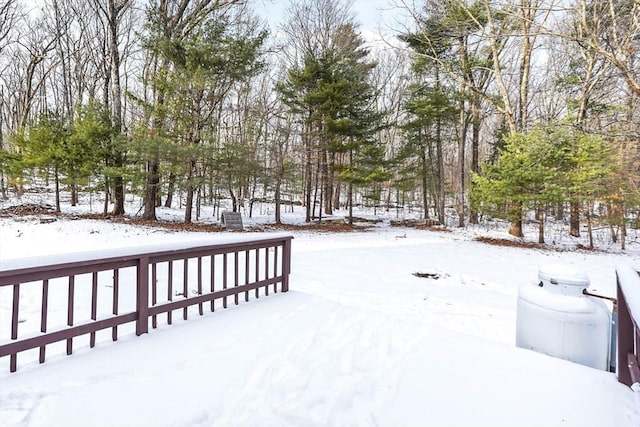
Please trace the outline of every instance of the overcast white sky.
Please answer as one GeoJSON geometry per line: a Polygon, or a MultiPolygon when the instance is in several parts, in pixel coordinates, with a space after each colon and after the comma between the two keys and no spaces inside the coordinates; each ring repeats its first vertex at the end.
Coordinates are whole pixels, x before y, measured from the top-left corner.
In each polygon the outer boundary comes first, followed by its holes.
{"type": "MultiPolygon", "coordinates": [[[[407,12],[400,5],[409,5],[422,2],[424,0],[352,0],[353,11],[359,24],[361,25],[360,29],[366,40],[371,41],[381,40],[381,32],[386,39],[394,38],[402,29],[402,23],[408,21],[405,19],[407,12]]],[[[258,15],[266,19],[270,26],[274,34],[278,26],[286,16],[286,11],[289,5],[299,0],[252,0],[250,3],[258,15]]],[[[45,0],[22,0],[29,11],[36,12],[45,0]]]]}
{"type": "MultiPolygon", "coordinates": [[[[396,5],[401,2],[395,0],[353,0],[353,10],[357,20],[360,24],[363,35],[367,40],[372,41],[380,38],[380,33],[384,34],[387,38],[394,35],[402,29],[396,24],[403,21],[404,12],[396,5]]],[[[271,27],[274,32],[285,17],[287,8],[294,0],[254,0],[254,6],[257,13],[268,21],[271,27]]]]}

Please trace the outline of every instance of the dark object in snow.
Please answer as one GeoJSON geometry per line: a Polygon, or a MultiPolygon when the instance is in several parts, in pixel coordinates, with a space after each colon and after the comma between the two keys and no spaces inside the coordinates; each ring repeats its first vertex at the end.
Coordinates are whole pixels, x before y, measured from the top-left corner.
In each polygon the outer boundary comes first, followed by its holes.
{"type": "Polygon", "coordinates": [[[442,276],[438,273],[429,273],[415,272],[417,273],[413,273],[413,275],[420,278],[424,278],[437,280],[442,276]]]}
{"type": "Polygon", "coordinates": [[[243,231],[243,226],[241,214],[238,212],[223,211],[222,216],[222,222],[225,226],[228,231],[243,231]]]}

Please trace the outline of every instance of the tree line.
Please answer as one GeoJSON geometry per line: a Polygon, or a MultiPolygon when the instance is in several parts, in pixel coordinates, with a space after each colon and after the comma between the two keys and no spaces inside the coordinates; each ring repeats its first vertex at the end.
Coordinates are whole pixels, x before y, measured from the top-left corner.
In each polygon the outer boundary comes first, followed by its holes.
{"type": "Polygon", "coordinates": [[[522,237],[524,221],[537,221],[542,243],[546,218],[567,219],[571,235],[579,236],[584,226],[593,246],[592,229],[605,226],[624,248],[627,228],[639,221],[637,100],[640,93],[638,62],[640,4],[632,0],[426,0],[413,7],[394,0],[389,1],[407,20],[386,43],[365,40],[349,0],[291,0],[282,25],[272,29],[254,13],[261,0],[41,0],[34,9],[32,1],[6,0],[0,6],[0,191],[3,199],[44,179],[54,184],[58,211],[61,189],[68,189],[73,205],[83,191],[101,195],[104,215],[124,215],[126,195],[141,196],[141,216],[154,221],[157,206],[182,206],[188,223],[201,216],[201,207],[230,200],[233,210],[251,208],[256,200],[274,201],[276,222],[281,222],[281,205],[302,203],[307,221],[319,220],[343,208],[352,222],[354,205],[367,204],[382,209],[418,209],[426,221],[461,226],[493,216],[511,221],[510,234],[522,237]]]}

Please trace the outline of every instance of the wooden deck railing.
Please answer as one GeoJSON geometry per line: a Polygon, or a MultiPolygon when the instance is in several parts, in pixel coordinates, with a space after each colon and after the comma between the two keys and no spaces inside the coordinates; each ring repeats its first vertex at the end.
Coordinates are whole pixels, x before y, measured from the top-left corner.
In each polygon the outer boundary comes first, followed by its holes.
{"type": "Polygon", "coordinates": [[[287,292],[291,258],[291,235],[278,235],[261,238],[236,238],[232,240],[201,244],[194,243],[159,245],[144,247],[7,261],[0,262],[0,359],[8,357],[10,371],[15,373],[19,354],[29,355],[43,364],[47,347],[56,347],[57,352],[71,354],[77,337],[89,334],[89,346],[94,347],[99,340],[115,340],[124,333],[145,334],[150,327],[157,328],[159,320],[173,323],[175,311],[182,310],[182,318],[186,321],[190,312],[203,315],[206,307],[210,311],[227,307],[230,301],[237,306],[243,294],[247,302],[251,293],[259,299],[261,288],[266,296],[272,292],[287,292]]]}
{"type": "Polygon", "coordinates": [[[618,341],[617,354],[617,359],[618,381],[632,387],[636,383],[640,384],[640,368],[638,365],[640,350],[640,277],[637,272],[629,266],[618,266],[616,270],[617,276],[617,290],[618,312],[617,337],[618,341]]]}

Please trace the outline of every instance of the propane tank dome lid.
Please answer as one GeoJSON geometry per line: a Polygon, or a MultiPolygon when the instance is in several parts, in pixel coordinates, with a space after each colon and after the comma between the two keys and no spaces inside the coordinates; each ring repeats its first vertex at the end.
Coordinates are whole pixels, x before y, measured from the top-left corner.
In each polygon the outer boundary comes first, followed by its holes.
{"type": "Polygon", "coordinates": [[[588,276],[583,272],[578,270],[576,267],[567,265],[556,264],[540,265],[538,275],[540,280],[548,281],[554,284],[563,285],[570,285],[588,287],[590,283],[588,276]]]}

